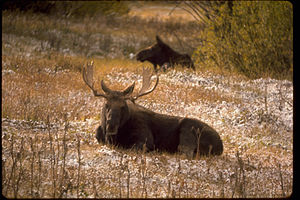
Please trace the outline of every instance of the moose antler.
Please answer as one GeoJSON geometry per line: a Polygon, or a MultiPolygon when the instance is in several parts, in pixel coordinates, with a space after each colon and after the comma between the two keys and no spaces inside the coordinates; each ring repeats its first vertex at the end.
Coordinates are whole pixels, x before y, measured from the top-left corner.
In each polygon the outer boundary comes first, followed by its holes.
{"type": "MultiPolygon", "coordinates": [[[[100,93],[98,93],[94,88],[93,73],[94,75],[94,69],[93,62],[94,64],[93,60],[90,64],[88,63],[86,64],[86,68],[84,65],[82,73],[83,79],[86,84],[93,92],[95,96],[98,96],[106,98],[108,97],[104,94],[100,93]]],[[[101,84],[103,82],[102,80],[101,84]]]]}
{"type": "Polygon", "coordinates": [[[138,98],[142,96],[146,95],[154,91],[154,90],[158,84],[159,80],[159,77],[156,72],[156,82],[153,88],[149,90],[148,90],[151,84],[151,78],[153,74],[149,68],[144,68],[143,66],[143,74],[142,72],[143,80],[142,87],[139,92],[137,96],[132,98],[133,102],[134,101],[138,98]]]}

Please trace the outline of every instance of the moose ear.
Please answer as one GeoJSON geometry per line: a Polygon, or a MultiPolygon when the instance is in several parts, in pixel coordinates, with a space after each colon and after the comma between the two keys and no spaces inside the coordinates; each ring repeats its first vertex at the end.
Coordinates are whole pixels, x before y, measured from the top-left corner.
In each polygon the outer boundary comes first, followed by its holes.
{"type": "Polygon", "coordinates": [[[133,84],[128,87],[123,91],[122,92],[124,96],[128,96],[132,94],[133,90],[134,90],[135,82],[133,84]]]}
{"type": "Polygon", "coordinates": [[[103,91],[107,94],[111,94],[112,92],[112,90],[107,87],[103,80],[101,80],[101,86],[103,91]]]}
{"type": "Polygon", "coordinates": [[[191,130],[194,132],[196,132],[196,130],[194,126],[192,126],[191,130]]]}
{"type": "Polygon", "coordinates": [[[158,44],[164,44],[158,35],[156,35],[156,39],[158,44]]]}

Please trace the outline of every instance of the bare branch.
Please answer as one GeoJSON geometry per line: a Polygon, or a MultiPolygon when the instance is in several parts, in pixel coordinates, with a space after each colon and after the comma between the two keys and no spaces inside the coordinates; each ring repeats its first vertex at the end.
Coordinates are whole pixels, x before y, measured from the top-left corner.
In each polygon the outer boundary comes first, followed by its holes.
{"type": "Polygon", "coordinates": [[[220,4],[219,2],[211,1],[184,1],[183,5],[179,6],[177,7],[179,7],[187,12],[191,15],[193,16],[193,18],[199,22],[209,23],[207,22],[209,21],[214,21],[215,16],[216,18],[215,12],[214,5],[218,5],[220,4]]]}
{"type": "Polygon", "coordinates": [[[169,12],[168,16],[170,16],[174,10],[178,7],[179,7],[182,2],[178,2],[178,4],[177,2],[174,8],[171,8],[173,9],[169,12]]]}
{"type": "Polygon", "coordinates": [[[194,2],[184,2],[187,7],[191,9],[191,11],[187,9],[183,8],[181,8],[189,12],[197,21],[201,21],[206,22],[206,21],[201,14],[200,9],[202,8],[196,5],[192,3],[194,2]]]}
{"type": "Polygon", "coordinates": [[[193,12],[192,12],[189,10],[183,7],[180,7],[187,12],[192,15],[192,16],[196,21],[200,21],[200,19],[196,18],[198,17],[194,15],[193,12]]]}
{"type": "Polygon", "coordinates": [[[281,85],[279,90],[279,94],[282,100],[288,104],[289,106],[293,107],[293,102],[288,101],[284,96],[282,93],[281,89],[282,87],[282,85],[281,85]]]}

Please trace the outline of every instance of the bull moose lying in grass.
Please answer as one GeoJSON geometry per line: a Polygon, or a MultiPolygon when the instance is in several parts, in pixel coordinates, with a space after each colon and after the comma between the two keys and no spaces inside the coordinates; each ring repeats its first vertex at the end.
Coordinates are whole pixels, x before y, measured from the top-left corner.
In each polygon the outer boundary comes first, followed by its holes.
{"type": "Polygon", "coordinates": [[[96,137],[99,143],[110,143],[125,148],[130,148],[134,147],[140,149],[146,148],[147,151],[158,150],[173,152],[179,151],[189,156],[202,155],[220,155],[223,151],[223,144],[218,133],[212,128],[205,123],[195,119],[187,118],[156,113],[146,108],[136,104],[135,100],[154,91],[160,79],[156,73],[156,82],[152,89],[150,89],[152,73],[149,69],[143,69],[143,84],[141,89],[136,96],[131,95],[134,89],[135,82],[122,91],[111,90],[106,85],[102,79],[101,84],[103,92],[99,92],[94,88],[93,75],[93,64],[88,64],[83,69],[83,80],[93,92],[95,96],[104,98],[106,101],[102,109],[101,124],[97,129],[96,133],[96,137]]]}
{"type": "Polygon", "coordinates": [[[183,67],[185,66],[189,68],[191,67],[194,71],[195,69],[193,62],[188,54],[181,54],[175,51],[162,41],[159,36],[156,36],[156,39],[157,43],[141,51],[136,55],[136,59],[141,62],[148,61],[152,63],[154,67],[155,71],[157,71],[157,66],[158,64],[161,68],[165,63],[167,63],[172,67],[177,64],[177,65],[181,65],[183,67]]]}

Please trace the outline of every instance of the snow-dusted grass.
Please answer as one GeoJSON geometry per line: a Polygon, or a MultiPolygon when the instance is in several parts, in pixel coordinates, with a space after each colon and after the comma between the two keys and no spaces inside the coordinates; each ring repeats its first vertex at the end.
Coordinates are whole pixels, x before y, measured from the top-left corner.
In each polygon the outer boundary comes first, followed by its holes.
{"type": "MultiPolygon", "coordinates": [[[[104,100],[95,98],[82,81],[80,72],[62,71],[54,73],[46,71],[34,74],[14,72],[7,70],[3,72],[2,105],[3,110],[2,129],[3,195],[10,197],[160,197],[280,197],[290,195],[292,191],[293,177],[293,106],[293,86],[291,82],[268,79],[249,80],[235,76],[229,76],[185,70],[173,70],[160,74],[160,83],[153,93],[139,99],[137,103],[159,113],[197,118],[209,124],[219,132],[224,143],[224,155],[213,157],[203,157],[198,160],[189,160],[183,155],[160,152],[146,153],[120,149],[112,146],[97,144],[94,134],[100,119],[99,113],[104,100]]],[[[123,67],[113,67],[121,61],[106,62],[106,69],[97,64],[96,73],[117,89],[124,88],[133,81],[137,82],[137,90],[141,85],[140,66],[134,62],[126,61],[123,67]]]]}

